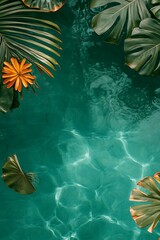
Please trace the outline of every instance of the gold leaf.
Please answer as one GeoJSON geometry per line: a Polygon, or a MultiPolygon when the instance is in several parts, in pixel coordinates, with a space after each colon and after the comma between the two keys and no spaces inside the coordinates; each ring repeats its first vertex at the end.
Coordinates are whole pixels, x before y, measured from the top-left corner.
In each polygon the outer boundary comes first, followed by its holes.
{"type": "Polygon", "coordinates": [[[30,194],[34,192],[35,192],[36,189],[35,189],[34,185],[36,181],[36,175],[33,173],[24,173],[22,169],[21,168],[16,155],[11,155],[13,156],[8,157],[6,161],[3,166],[2,170],[3,174],[2,177],[7,186],[12,189],[21,194],[30,194]]]}

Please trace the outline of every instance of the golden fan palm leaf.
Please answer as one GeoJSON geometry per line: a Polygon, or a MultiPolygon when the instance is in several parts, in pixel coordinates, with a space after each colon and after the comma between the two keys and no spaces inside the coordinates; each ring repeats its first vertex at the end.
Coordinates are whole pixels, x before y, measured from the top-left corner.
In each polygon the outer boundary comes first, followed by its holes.
{"type": "Polygon", "coordinates": [[[36,181],[36,175],[33,173],[24,173],[22,169],[21,168],[16,155],[11,155],[13,156],[8,157],[6,161],[3,166],[2,170],[3,174],[2,177],[7,186],[12,189],[21,194],[30,194],[34,192],[36,190],[34,185],[36,181]]]}
{"type": "Polygon", "coordinates": [[[65,1],[66,0],[22,0],[23,3],[27,6],[31,8],[36,8],[50,12],[54,12],[57,11],[64,5],[65,1]]]}
{"type": "Polygon", "coordinates": [[[142,204],[137,206],[132,206],[130,209],[131,215],[133,219],[140,228],[143,228],[149,225],[151,226],[148,229],[149,232],[152,232],[158,223],[160,219],[160,189],[157,185],[156,182],[160,183],[160,173],[158,172],[152,177],[146,177],[138,182],[137,185],[145,189],[149,193],[145,193],[138,189],[133,189],[132,194],[131,192],[130,199],[131,201],[142,202],[146,202],[146,204],[142,204]]]}

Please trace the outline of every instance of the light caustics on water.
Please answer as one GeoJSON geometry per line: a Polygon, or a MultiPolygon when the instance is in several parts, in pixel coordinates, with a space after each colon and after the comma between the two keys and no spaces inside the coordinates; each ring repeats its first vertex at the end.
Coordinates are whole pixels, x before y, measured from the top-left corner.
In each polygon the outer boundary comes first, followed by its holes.
{"type": "MultiPolygon", "coordinates": [[[[139,178],[140,179],[141,179],[145,176],[144,175],[145,168],[149,166],[149,163],[142,163],[132,156],[129,152],[127,148],[127,141],[124,136],[123,132],[120,132],[119,135],[121,135],[117,138],[122,144],[123,148],[126,155],[125,157],[130,160],[139,165],[140,165],[141,169],[141,174],[139,178]]],[[[131,175],[130,179],[135,182],[137,182],[138,179],[131,178],[133,177],[131,175]]],[[[118,167],[117,165],[115,169],[118,169],[118,167]]]]}
{"type": "MultiPolygon", "coordinates": [[[[137,181],[147,175],[155,173],[150,170],[150,166],[153,168],[159,153],[157,148],[155,156],[152,154],[157,145],[150,145],[143,154],[143,146],[150,141],[152,141],[152,137],[143,138],[143,132],[148,137],[147,122],[150,120],[138,117],[138,113],[134,112],[132,117],[131,109],[127,109],[125,104],[117,98],[117,92],[121,93],[122,88],[118,90],[119,82],[118,78],[114,83],[114,77],[106,77],[106,74],[111,75],[116,75],[115,66],[106,73],[103,72],[103,82],[99,70],[94,69],[92,72],[96,74],[96,79],[90,85],[90,89],[86,83],[87,94],[90,97],[86,103],[88,107],[88,112],[84,112],[88,117],[85,128],[81,114],[82,109],[81,107],[79,115],[72,112],[73,108],[72,103],[68,101],[66,110],[62,113],[63,119],[63,125],[57,130],[53,121],[59,114],[59,108],[57,112],[52,111],[53,107],[57,100],[55,95],[52,102],[47,99],[49,112],[45,109],[45,105],[38,105],[46,114],[43,119],[40,110],[32,114],[33,126],[32,135],[28,127],[23,123],[19,129],[20,138],[15,139],[14,146],[17,144],[23,148],[18,151],[24,161],[21,163],[29,166],[29,160],[32,165],[31,169],[35,169],[39,176],[39,184],[36,192],[31,198],[25,199],[12,195],[12,202],[9,191],[2,198],[2,206],[6,206],[6,199],[10,210],[6,215],[6,211],[1,210],[0,215],[2,230],[7,223],[11,230],[10,237],[8,234],[6,239],[2,236],[2,240],[20,239],[25,235],[25,240],[40,240],[44,239],[51,240],[57,239],[70,240],[99,240],[124,239],[138,240],[142,235],[149,236],[141,232],[132,220],[129,211],[130,206],[129,197],[131,191],[135,186],[137,181]],[[36,119],[40,121],[41,131],[36,130],[36,119]],[[97,94],[98,89],[105,90],[102,95],[97,94]],[[33,135],[32,141],[27,141],[26,137],[33,135]],[[144,154],[148,154],[149,158],[144,158],[144,154]],[[132,123],[138,118],[136,124],[132,123]],[[112,85],[116,85],[117,91],[112,85]],[[26,143],[25,147],[20,143],[26,143]],[[143,122],[143,128],[140,123],[143,122]],[[119,112],[115,111],[119,108],[119,112]],[[42,128],[43,125],[47,127],[42,128]]],[[[4,138],[8,139],[14,137],[17,131],[12,127],[12,131],[6,131],[4,138]]],[[[122,74],[122,79],[129,88],[131,82],[127,80],[126,76],[122,74]]],[[[16,126],[15,115],[10,120],[10,126],[16,126]]],[[[72,100],[76,99],[81,105],[82,96],[77,100],[77,95],[73,93],[72,100]]],[[[7,142],[9,152],[13,149],[11,143],[7,142]]],[[[17,117],[22,118],[21,112],[17,112],[17,117]]],[[[86,81],[90,81],[87,74],[86,81]]],[[[2,231],[3,236],[7,233],[2,231]]],[[[151,118],[155,113],[151,111],[152,113],[151,118]]]]}
{"type": "MultiPolygon", "coordinates": [[[[64,116],[64,128],[59,130],[57,136],[53,130],[52,132],[46,127],[33,147],[26,146],[34,155],[35,163],[31,162],[38,173],[40,182],[37,188],[37,193],[27,200],[14,196],[11,203],[9,191],[1,201],[4,207],[7,199],[11,211],[8,215],[10,219],[9,224],[12,230],[11,239],[19,240],[25,233],[25,240],[47,239],[48,240],[60,239],[69,240],[98,240],[103,239],[107,240],[115,238],[121,240],[122,238],[136,240],[142,236],[141,230],[137,228],[131,218],[129,211],[130,204],[129,197],[131,191],[135,186],[137,181],[145,176],[149,173],[149,164],[148,159],[145,160],[140,158],[142,140],[140,131],[145,132],[145,128],[141,130],[140,118],[133,129],[130,122],[130,130],[128,130],[128,124],[126,120],[127,132],[122,124],[123,131],[120,131],[119,121],[117,121],[117,128],[114,121],[114,128],[106,128],[106,132],[98,132],[99,128],[97,122],[103,123],[107,119],[101,108],[100,102],[94,104],[89,100],[89,106],[93,109],[87,113],[92,121],[92,127],[91,131],[81,131],[74,126],[74,117],[71,124],[68,123],[72,116],[68,114],[70,106],[69,104],[64,116]],[[14,217],[14,223],[12,215],[18,200],[18,206],[22,209],[14,217]],[[92,115],[95,107],[100,115],[92,115]],[[47,134],[48,137],[44,142],[43,135],[47,134]],[[135,142],[138,150],[134,151],[135,142]],[[19,228],[16,227],[19,222],[19,228]],[[47,148],[47,152],[43,150],[47,148]]],[[[0,215],[2,227],[7,222],[6,211],[1,211],[0,215]]],[[[114,115],[115,107],[112,100],[108,105],[112,114],[109,119],[114,115]]],[[[96,101],[97,97],[91,88],[90,96],[96,101]]],[[[47,114],[46,119],[56,117],[52,112],[47,114]]],[[[21,128],[27,136],[27,129],[22,124],[21,128]]],[[[23,157],[26,152],[25,147],[22,151],[23,157]]],[[[148,148],[147,151],[152,153],[153,149],[148,148]]],[[[127,112],[125,117],[132,118],[127,112]]],[[[99,99],[103,105],[104,98],[99,99]]],[[[9,136],[15,135],[13,130],[9,136]]],[[[40,116],[38,112],[34,116],[36,117],[40,116]]],[[[105,125],[99,125],[105,130],[105,125]]],[[[22,142],[26,140],[21,135],[22,142]]],[[[154,163],[155,157],[150,161],[154,163]]],[[[144,143],[150,139],[144,139],[144,143]]],[[[13,118],[11,124],[15,123],[13,118]]],[[[52,122],[49,122],[53,129],[52,122]]],[[[110,95],[108,99],[113,99],[110,95]]],[[[94,85],[95,92],[95,86],[99,87],[99,85],[94,85]]],[[[41,119],[41,125],[44,124],[41,119]]]]}

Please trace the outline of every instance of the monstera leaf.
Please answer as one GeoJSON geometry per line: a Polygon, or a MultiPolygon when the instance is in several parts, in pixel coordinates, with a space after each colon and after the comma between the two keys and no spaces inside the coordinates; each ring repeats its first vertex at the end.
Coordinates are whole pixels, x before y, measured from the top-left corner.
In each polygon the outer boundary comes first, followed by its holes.
{"type": "Polygon", "coordinates": [[[158,20],[150,18],[147,18],[140,23],[139,27],[134,29],[130,37],[129,38],[125,40],[125,45],[124,49],[126,54],[126,62],[129,67],[136,70],[137,71],[142,75],[150,75],[159,74],[160,72],[160,57],[159,59],[160,51],[160,24],[158,20]]]}
{"type": "Polygon", "coordinates": [[[31,8],[36,8],[47,11],[51,11],[54,12],[58,10],[64,5],[65,1],[66,0],[22,0],[23,3],[27,6],[31,8]]]}
{"type": "Polygon", "coordinates": [[[156,5],[158,6],[153,6],[155,7],[151,8],[151,10],[156,17],[157,18],[160,20],[160,5],[156,5]]]}
{"type": "Polygon", "coordinates": [[[12,156],[7,158],[7,159],[2,169],[3,173],[2,177],[7,186],[12,189],[21,194],[30,194],[34,192],[35,190],[34,184],[36,179],[36,175],[33,173],[24,173],[21,168],[20,166],[16,155],[14,155],[12,156]]]}
{"type": "Polygon", "coordinates": [[[121,37],[124,33],[125,25],[126,27],[126,31],[125,36],[128,36],[131,32],[134,27],[138,25],[141,20],[150,17],[150,14],[147,8],[147,0],[114,0],[92,0],[90,6],[92,8],[101,7],[106,5],[106,9],[94,16],[92,20],[92,26],[95,31],[98,35],[100,35],[106,32],[108,32],[107,40],[105,41],[112,43],[117,43],[120,39],[121,37]]]}
{"type": "Polygon", "coordinates": [[[151,226],[148,229],[149,232],[152,232],[156,226],[160,218],[160,189],[156,184],[155,179],[159,184],[160,182],[160,173],[158,172],[153,177],[146,177],[138,182],[137,185],[145,189],[148,193],[143,192],[138,189],[133,189],[130,198],[131,201],[142,202],[146,202],[146,204],[142,204],[138,206],[132,206],[130,209],[131,214],[133,219],[140,228],[143,228],[149,225],[151,226]]]}
{"type": "Polygon", "coordinates": [[[160,20],[160,1],[158,0],[151,0],[152,4],[158,4],[156,5],[152,8],[151,9],[151,10],[156,17],[157,18],[160,20]]]}

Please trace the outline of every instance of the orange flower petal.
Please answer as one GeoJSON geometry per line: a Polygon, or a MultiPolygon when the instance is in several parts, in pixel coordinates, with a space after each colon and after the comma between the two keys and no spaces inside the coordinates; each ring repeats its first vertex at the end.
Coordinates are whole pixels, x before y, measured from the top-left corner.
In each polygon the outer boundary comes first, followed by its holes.
{"type": "Polygon", "coordinates": [[[26,61],[26,59],[24,58],[21,63],[19,67],[19,72],[20,72],[24,69],[24,65],[26,61]]]}
{"type": "Polygon", "coordinates": [[[7,73],[15,73],[15,70],[9,68],[4,66],[2,70],[2,72],[7,73]]]}
{"type": "Polygon", "coordinates": [[[22,90],[22,83],[23,82],[19,81],[18,91],[21,92],[22,90]]]}
{"type": "Polygon", "coordinates": [[[17,78],[17,76],[11,78],[7,78],[2,82],[5,84],[7,82],[15,81],[17,78]],[[5,80],[6,80],[6,81],[5,82],[5,80]]]}
{"type": "Polygon", "coordinates": [[[28,63],[23,66],[23,70],[28,68],[33,64],[30,63],[28,63]]]}
{"type": "Polygon", "coordinates": [[[11,83],[10,81],[7,85],[7,88],[11,88],[14,84],[15,82],[13,80],[11,83]]]}
{"type": "Polygon", "coordinates": [[[11,74],[4,74],[3,73],[2,78],[8,78],[17,76],[17,74],[13,73],[11,74]]]}
{"type": "Polygon", "coordinates": [[[22,77],[20,77],[20,78],[22,82],[23,86],[27,88],[28,86],[28,84],[26,80],[22,77]]]}
{"type": "Polygon", "coordinates": [[[18,90],[20,79],[18,76],[15,83],[15,90],[18,90]]]}
{"type": "Polygon", "coordinates": [[[24,74],[32,72],[32,69],[30,67],[29,69],[23,70],[21,71],[21,75],[25,75],[24,74]]]}
{"type": "Polygon", "coordinates": [[[27,82],[32,85],[34,82],[35,81],[24,77],[22,78],[27,82]]]}
{"type": "Polygon", "coordinates": [[[29,79],[25,79],[28,83],[32,85],[34,82],[33,80],[29,79]]]}
{"type": "Polygon", "coordinates": [[[32,75],[28,74],[24,74],[23,77],[27,78],[32,79],[34,80],[36,77],[32,75]]]}
{"type": "Polygon", "coordinates": [[[9,63],[8,62],[4,62],[4,65],[8,66],[9,68],[15,71],[14,67],[9,63]]]}
{"type": "Polygon", "coordinates": [[[8,84],[6,83],[10,82],[10,80],[11,79],[7,78],[3,81],[3,84],[8,84]]]}
{"type": "Polygon", "coordinates": [[[11,58],[11,62],[14,68],[17,72],[18,74],[19,72],[19,64],[16,58],[11,58]]]}

